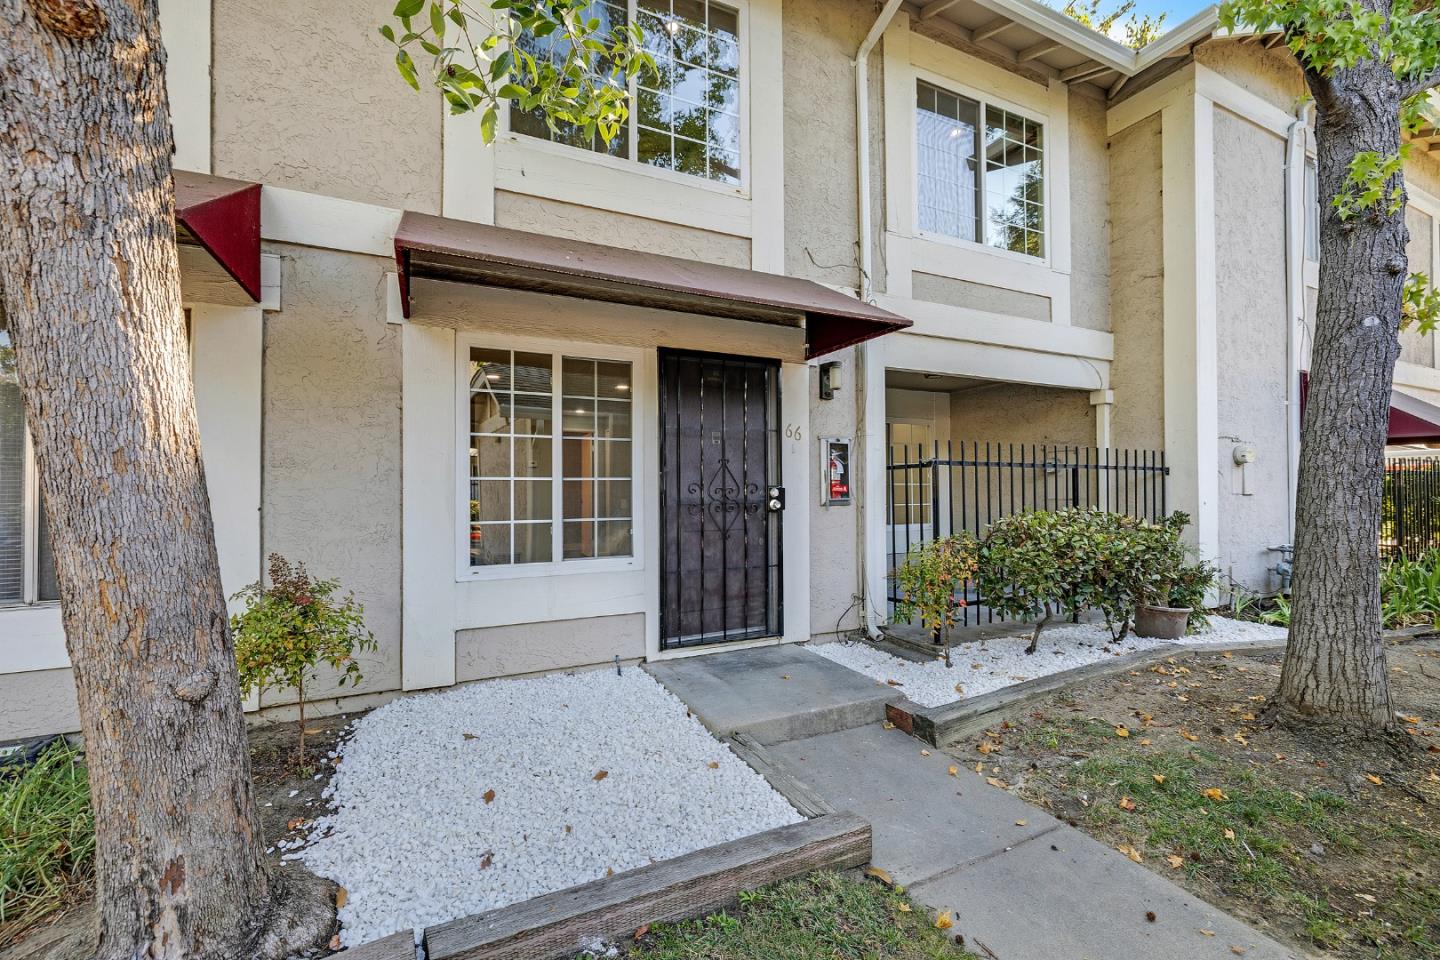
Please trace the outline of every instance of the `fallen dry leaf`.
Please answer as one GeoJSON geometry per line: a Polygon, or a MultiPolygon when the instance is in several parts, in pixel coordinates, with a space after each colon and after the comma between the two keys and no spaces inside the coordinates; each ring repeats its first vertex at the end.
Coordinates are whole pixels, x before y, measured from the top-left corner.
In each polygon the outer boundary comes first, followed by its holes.
{"type": "Polygon", "coordinates": [[[1128,844],[1122,844],[1115,849],[1127,856],[1127,858],[1136,863],[1143,863],[1143,857],[1137,849],[1128,844]]]}
{"type": "Polygon", "coordinates": [[[1148,746],[1152,745],[1153,741],[1149,738],[1143,738],[1138,741],[1139,745],[1144,746],[1148,746]]]}
{"type": "Polygon", "coordinates": [[[466,732],[467,733],[462,733],[462,740],[473,740],[478,739],[478,736],[474,734],[466,732]]]}
{"type": "Polygon", "coordinates": [[[1209,937],[1213,937],[1216,935],[1215,931],[1203,928],[1198,931],[1204,936],[1209,937]]]}
{"type": "Polygon", "coordinates": [[[899,687],[904,685],[900,682],[892,679],[887,679],[886,684],[893,687],[899,687]]]}
{"type": "Polygon", "coordinates": [[[958,683],[954,685],[954,691],[958,694],[963,696],[964,692],[963,685],[958,683]]]}
{"type": "Polygon", "coordinates": [[[345,887],[341,886],[337,888],[335,900],[335,905],[337,910],[344,907],[348,901],[348,892],[345,887]]]}
{"type": "Polygon", "coordinates": [[[613,876],[614,872],[613,868],[607,868],[605,875],[607,877],[613,876]]]}
{"type": "Polygon", "coordinates": [[[1360,893],[1357,893],[1353,895],[1358,899],[1371,904],[1375,904],[1378,900],[1372,895],[1360,893]]]}
{"type": "Polygon", "coordinates": [[[608,771],[604,770],[600,770],[594,775],[592,779],[597,782],[605,779],[608,775],[608,771]]]}
{"type": "Polygon", "coordinates": [[[633,939],[638,942],[649,932],[649,924],[643,924],[635,929],[633,936],[633,939]]]}
{"type": "Polygon", "coordinates": [[[981,753],[985,755],[988,755],[996,751],[998,748],[988,741],[983,741],[978,744],[976,749],[981,753]]]}
{"type": "Polygon", "coordinates": [[[1246,948],[1234,945],[1231,945],[1230,949],[1232,953],[1238,956],[1243,956],[1247,952],[1246,948]]]}
{"type": "Polygon", "coordinates": [[[1118,805],[1122,810],[1133,811],[1136,809],[1136,803],[1128,796],[1123,796],[1118,803],[1118,805]]]}
{"type": "Polygon", "coordinates": [[[1014,824],[1017,826],[1023,827],[1028,825],[1028,820],[1024,819],[1017,819],[1014,824]]]}
{"type": "Polygon", "coordinates": [[[897,904],[897,910],[902,913],[909,913],[912,909],[908,903],[902,901],[897,904]]]}
{"type": "Polygon", "coordinates": [[[953,925],[953,919],[950,911],[942,911],[936,917],[934,924],[936,928],[943,930],[950,929],[953,925]]]}
{"type": "Polygon", "coordinates": [[[895,729],[895,724],[887,720],[882,722],[882,729],[886,730],[890,730],[895,729]]]}
{"type": "Polygon", "coordinates": [[[1227,828],[1223,831],[1225,839],[1230,840],[1236,839],[1236,835],[1233,829],[1227,828]]]}
{"type": "Polygon", "coordinates": [[[486,851],[481,858],[479,865],[480,869],[483,870],[490,868],[493,864],[493,851],[486,851]]]}
{"type": "Polygon", "coordinates": [[[1166,857],[1166,861],[1172,869],[1180,869],[1184,864],[1184,858],[1177,855],[1170,855],[1166,857]]]}
{"type": "Polygon", "coordinates": [[[1366,774],[1365,778],[1373,784],[1378,785],[1383,785],[1384,782],[1382,778],[1373,774],[1366,774]]]}
{"type": "Polygon", "coordinates": [[[329,943],[329,948],[333,951],[339,951],[341,947],[340,935],[336,932],[332,937],[329,943]]]}
{"type": "Polygon", "coordinates": [[[488,789],[482,796],[484,803],[488,804],[492,803],[496,796],[494,789],[488,789]]]}
{"type": "Polygon", "coordinates": [[[948,769],[949,775],[953,777],[958,776],[958,766],[951,765],[948,769]]]}
{"type": "Polygon", "coordinates": [[[930,751],[927,749],[923,749],[919,752],[922,757],[927,757],[931,755],[930,751]]]}
{"type": "Polygon", "coordinates": [[[1126,738],[1130,737],[1130,731],[1123,725],[1119,725],[1114,728],[1114,733],[1117,737],[1126,738]]]}
{"type": "Polygon", "coordinates": [[[994,777],[987,777],[986,780],[987,784],[1002,789],[1008,789],[1008,785],[1001,779],[994,777]]]}
{"type": "Polygon", "coordinates": [[[1154,774],[1153,777],[1154,782],[1158,785],[1163,785],[1166,781],[1166,777],[1161,774],[1154,774]]]}
{"type": "Polygon", "coordinates": [[[1211,787],[1204,790],[1203,795],[1208,799],[1217,802],[1222,802],[1229,799],[1220,788],[1211,787]]]}
{"type": "Polygon", "coordinates": [[[863,871],[865,876],[875,880],[887,886],[894,886],[893,878],[888,872],[881,868],[873,866],[869,866],[863,871]]]}
{"type": "Polygon", "coordinates": [[[719,761],[710,761],[707,766],[710,770],[719,769],[720,765],[719,761]]]}
{"type": "Polygon", "coordinates": [[[1191,742],[1198,742],[1199,737],[1182,727],[1177,731],[1182,738],[1191,742]]]}

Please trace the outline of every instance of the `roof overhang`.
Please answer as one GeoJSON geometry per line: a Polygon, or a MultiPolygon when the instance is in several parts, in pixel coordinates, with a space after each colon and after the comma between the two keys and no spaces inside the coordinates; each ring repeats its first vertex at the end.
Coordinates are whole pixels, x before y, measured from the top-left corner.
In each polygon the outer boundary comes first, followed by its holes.
{"type": "Polygon", "coordinates": [[[177,170],[174,174],[175,188],[175,213],[177,242],[202,247],[245,292],[253,301],[261,301],[260,184],[177,170]]]}
{"type": "Polygon", "coordinates": [[[426,279],[465,283],[801,328],[805,332],[807,360],[910,326],[911,321],[809,280],[728,267],[406,211],[394,236],[403,314],[410,317],[412,280],[426,279]]]}

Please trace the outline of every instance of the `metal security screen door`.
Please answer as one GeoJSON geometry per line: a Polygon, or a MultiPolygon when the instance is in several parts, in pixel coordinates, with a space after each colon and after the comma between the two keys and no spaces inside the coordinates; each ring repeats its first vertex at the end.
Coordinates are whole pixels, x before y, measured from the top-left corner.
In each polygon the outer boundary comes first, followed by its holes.
{"type": "Polygon", "coordinates": [[[773,636],[782,633],[781,584],[781,513],[773,508],[766,493],[780,478],[778,364],[768,361],[662,351],[659,356],[661,423],[661,647],[669,649],[773,636]]]}

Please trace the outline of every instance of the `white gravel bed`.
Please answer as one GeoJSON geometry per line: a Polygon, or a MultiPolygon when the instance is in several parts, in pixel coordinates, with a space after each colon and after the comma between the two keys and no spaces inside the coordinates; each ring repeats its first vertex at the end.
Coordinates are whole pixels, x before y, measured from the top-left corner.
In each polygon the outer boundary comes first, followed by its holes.
{"type": "Polygon", "coordinates": [[[359,720],[326,795],[335,809],[316,821],[308,846],[288,856],[346,888],[340,912],[342,945],[352,946],[390,934],[502,906],[801,820],[782,795],[688,715],[682,703],[641,670],[628,667],[620,677],[612,670],[488,682],[393,701],[359,720]]]}
{"type": "MultiPolygon", "coordinates": [[[[840,642],[806,645],[810,651],[881,682],[891,683],[911,701],[930,708],[1000,689],[1023,681],[1172,643],[1168,641],[1130,636],[1123,642],[1114,642],[1103,624],[1081,624],[1048,628],[1042,633],[1036,654],[1028,656],[1024,653],[1030,635],[995,638],[956,645],[952,648],[953,667],[946,668],[942,659],[922,663],[898,658],[862,643],[840,642]]],[[[1187,636],[1182,643],[1196,645],[1285,639],[1286,628],[1212,616],[1210,628],[1187,636]]]]}

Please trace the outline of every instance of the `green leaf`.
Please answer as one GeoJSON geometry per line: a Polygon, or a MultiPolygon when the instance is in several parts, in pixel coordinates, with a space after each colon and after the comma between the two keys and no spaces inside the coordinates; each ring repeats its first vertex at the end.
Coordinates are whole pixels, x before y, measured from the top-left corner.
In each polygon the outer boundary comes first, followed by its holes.
{"type": "Polygon", "coordinates": [[[395,33],[389,24],[380,26],[379,31],[380,35],[389,41],[393,43],[395,42],[395,33]]]}
{"type": "Polygon", "coordinates": [[[497,112],[493,106],[486,109],[483,114],[481,120],[481,132],[483,141],[487,144],[493,143],[495,135],[497,112]]]}
{"type": "Polygon", "coordinates": [[[402,19],[407,19],[413,17],[419,13],[424,7],[425,0],[399,0],[396,5],[393,11],[393,16],[402,19]]]}
{"type": "Polygon", "coordinates": [[[402,77],[416,91],[420,90],[415,64],[407,51],[400,49],[396,55],[396,66],[402,77]]]}
{"type": "Polygon", "coordinates": [[[431,27],[437,41],[442,41],[445,34],[445,17],[440,3],[431,2],[429,9],[429,15],[431,27]]]}

